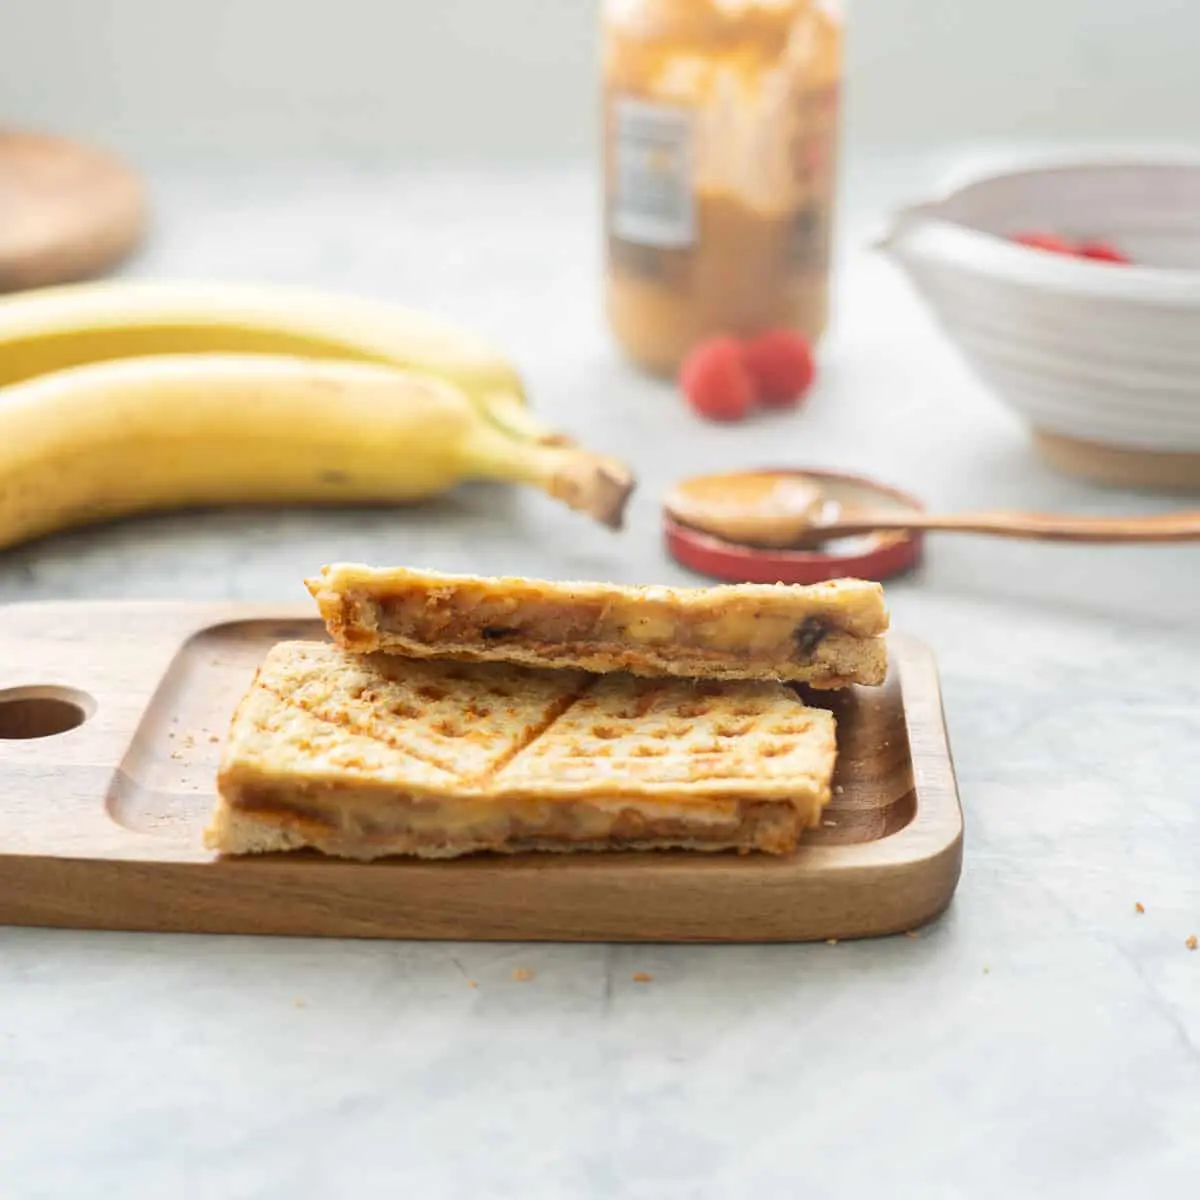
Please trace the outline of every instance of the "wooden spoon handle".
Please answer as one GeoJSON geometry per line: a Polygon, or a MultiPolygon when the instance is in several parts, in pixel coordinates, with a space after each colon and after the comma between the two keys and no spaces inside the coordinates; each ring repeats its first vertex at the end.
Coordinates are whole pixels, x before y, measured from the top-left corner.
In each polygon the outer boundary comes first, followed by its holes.
{"type": "Polygon", "coordinates": [[[1200,540],[1200,511],[1178,512],[1153,516],[1121,518],[1105,517],[1079,517],[1016,511],[980,511],[954,514],[881,514],[852,522],[837,522],[837,529],[846,533],[879,530],[935,530],[985,534],[1012,538],[1099,543],[1136,542],[1166,542],[1200,540]]]}

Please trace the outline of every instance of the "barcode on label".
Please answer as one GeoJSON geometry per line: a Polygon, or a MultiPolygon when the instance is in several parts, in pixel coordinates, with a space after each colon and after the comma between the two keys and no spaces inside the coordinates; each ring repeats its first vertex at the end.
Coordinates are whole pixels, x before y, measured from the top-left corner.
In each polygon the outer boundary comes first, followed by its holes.
{"type": "Polygon", "coordinates": [[[612,234],[627,241],[666,248],[688,247],[694,239],[695,225],[692,173],[692,126],[689,110],[623,97],[616,100],[613,113],[615,126],[615,191],[610,218],[612,234]]]}

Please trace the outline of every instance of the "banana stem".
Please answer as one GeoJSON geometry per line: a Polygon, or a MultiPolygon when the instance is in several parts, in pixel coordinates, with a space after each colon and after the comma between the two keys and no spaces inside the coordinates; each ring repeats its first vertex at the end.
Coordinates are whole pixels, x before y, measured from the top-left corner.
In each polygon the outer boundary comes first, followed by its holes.
{"type": "Polygon", "coordinates": [[[488,423],[479,422],[471,432],[465,452],[474,477],[522,483],[536,487],[575,510],[586,513],[609,528],[622,529],[627,502],[636,485],[636,480],[628,468],[618,460],[595,454],[574,445],[521,440],[488,423]]]}

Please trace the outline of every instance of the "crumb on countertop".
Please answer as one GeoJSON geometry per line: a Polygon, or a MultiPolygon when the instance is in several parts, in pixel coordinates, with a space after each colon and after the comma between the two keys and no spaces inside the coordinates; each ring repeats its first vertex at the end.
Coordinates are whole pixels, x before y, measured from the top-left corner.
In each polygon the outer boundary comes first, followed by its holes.
{"type": "Polygon", "coordinates": [[[473,980],[468,980],[468,986],[473,989],[478,987],[477,981],[473,980]]]}
{"type": "Polygon", "coordinates": [[[302,1008],[306,1007],[305,1001],[300,997],[295,997],[293,1002],[294,1008],[302,1008]]]}
{"type": "Polygon", "coordinates": [[[208,739],[210,743],[214,744],[218,744],[220,740],[219,735],[215,734],[211,734],[208,739]]]}
{"type": "Polygon", "coordinates": [[[826,938],[826,944],[831,945],[838,945],[838,938],[826,938]]]}
{"type": "Polygon", "coordinates": [[[518,967],[513,970],[511,977],[513,981],[523,982],[531,980],[534,976],[534,972],[528,968],[518,967]]]}
{"type": "Polygon", "coordinates": [[[904,934],[905,937],[909,939],[915,940],[919,938],[919,933],[915,930],[907,930],[904,934]]]}
{"type": "Polygon", "coordinates": [[[1200,945],[1200,940],[1195,933],[1186,938],[1185,944],[1189,950],[1195,951],[1200,945]]]}
{"type": "Polygon", "coordinates": [[[1146,912],[1144,905],[1139,901],[1135,903],[1135,911],[1140,914],[1142,914],[1146,912]]]}
{"type": "Polygon", "coordinates": [[[641,983],[653,982],[654,976],[650,973],[642,971],[634,972],[631,978],[634,982],[641,983]]]}

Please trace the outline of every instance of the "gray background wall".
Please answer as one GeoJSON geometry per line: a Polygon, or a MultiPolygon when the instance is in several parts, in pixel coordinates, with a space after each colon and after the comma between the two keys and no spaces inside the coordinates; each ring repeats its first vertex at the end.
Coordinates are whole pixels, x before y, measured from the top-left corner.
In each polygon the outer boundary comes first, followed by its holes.
{"type": "MultiPolygon", "coordinates": [[[[598,0],[0,0],[0,120],[86,133],[151,155],[326,156],[503,160],[584,156],[593,150],[598,0]]],[[[1182,141],[1200,135],[1200,4],[1193,0],[851,0],[849,7],[847,133],[852,146],[1023,136],[1126,140],[1145,135],[1182,141]]]]}

